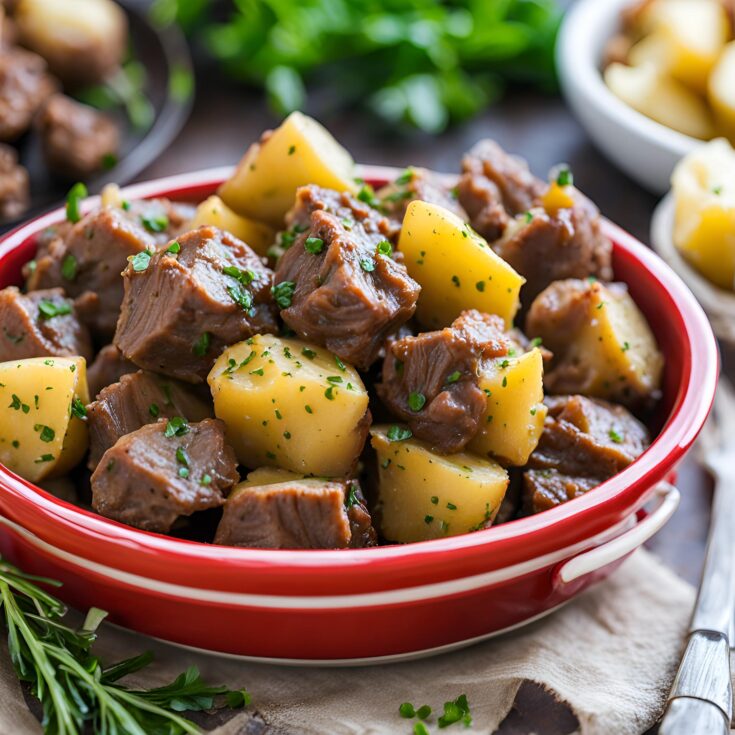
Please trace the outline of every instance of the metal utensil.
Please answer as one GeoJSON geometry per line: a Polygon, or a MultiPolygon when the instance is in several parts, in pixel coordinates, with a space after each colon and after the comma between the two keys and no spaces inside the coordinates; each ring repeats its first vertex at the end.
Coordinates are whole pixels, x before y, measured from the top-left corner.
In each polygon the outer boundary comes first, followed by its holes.
{"type": "Polygon", "coordinates": [[[733,709],[730,661],[730,648],[735,642],[732,638],[733,616],[735,609],[735,390],[728,380],[722,377],[719,383],[712,413],[698,441],[700,460],[713,476],[715,487],[707,550],[702,578],[689,632],[687,646],[674,681],[659,731],[661,735],[729,735],[733,709]]]}

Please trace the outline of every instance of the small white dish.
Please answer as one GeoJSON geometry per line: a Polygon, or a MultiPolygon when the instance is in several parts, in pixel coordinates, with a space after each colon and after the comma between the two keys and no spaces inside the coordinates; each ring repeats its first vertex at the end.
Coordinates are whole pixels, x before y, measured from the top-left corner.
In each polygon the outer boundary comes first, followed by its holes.
{"type": "Polygon", "coordinates": [[[680,254],[673,242],[674,214],[674,199],[672,194],[668,194],[656,207],[651,221],[651,243],[653,248],[682,279],[689,287],[709,317],[714,332],[724,342],[735,345],[735,292],[724,290],[714,285],[690,265],[680,254]]]}
{"type": "Polygon", "coordinates": [[[601,63],[605,45],[619,26],[620,10],[630,4],[633,0],[578,0],[567,13],[561,27],[556,50],[557,67],[564,97],[591,138],[607,157],[632,178],[654,193],[663,194],[670,188],[670,177],[677,161],[703,142],[660,124],[636,111],[613,94],[604,83],[601,72],[601,63]]]}

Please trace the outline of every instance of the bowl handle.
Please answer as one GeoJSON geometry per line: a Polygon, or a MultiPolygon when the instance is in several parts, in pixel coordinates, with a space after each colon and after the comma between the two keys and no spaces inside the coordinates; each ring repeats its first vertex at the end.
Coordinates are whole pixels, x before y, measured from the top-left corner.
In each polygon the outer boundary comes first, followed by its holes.
{"type": "Polygon", "coordinates": [[[665,525],[678,507],[681,495],[678,489],[668,482],[658,484],[655,491],[658,502],[655,508],[649,512],[631,528],[610,541],[582,553],[563,563],[557,570],[556,577],[560,583],[567,584],[625,557],[649,539],[665,525]]]}

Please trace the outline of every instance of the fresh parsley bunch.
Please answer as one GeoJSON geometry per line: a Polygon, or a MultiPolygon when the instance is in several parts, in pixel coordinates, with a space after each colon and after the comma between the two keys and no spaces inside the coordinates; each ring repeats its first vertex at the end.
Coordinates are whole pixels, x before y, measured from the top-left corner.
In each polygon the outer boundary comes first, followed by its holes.
{"type": "Polygon", "coordinates": [[[210,51],[234,77],[266,89],[274,111],[280,114],[306,108],[306,87],[330,89],[329,103],[344,107],[362,105],[390,123],[407,123],[430,133],[438,133],[450,123],[472,117],[499,96],[508,84],[525,83],[552,90],[555,85],[553,50],[561,13],[555,0],[222,0],[155,0],[153,16],[160,23],[178,21],[210,51]]]}
{"type": "Polygon", "coordinates": [[[33,694],[40,701],[43,711],[42,727],[47,735],[79,735],[90,730],[99,735],[178,735],[201,732],[195,724],[177,713],[210,709],[216,705],[215,698],[222,695],[228,707],[236,708],[250,704],[250,696],[245,690],[231,691],[224,687],[209,687],[201,678],[194,666],[180,675],[169,685],[144,691],[132,690],[119,682],[124,676],[139,671],[153,660],[152,654],[148,653],[108,666],[90,652],[96,636],[95,631],[107,613],[91,608],[81,629],[74,630],[62,622],[67,610],[61,601],[41,588],[38,583],[59,587],[59,582],[26,574],[0,558],[0,616],[8,632],[8,649],[18,678],[29,685],[33,694]]]}

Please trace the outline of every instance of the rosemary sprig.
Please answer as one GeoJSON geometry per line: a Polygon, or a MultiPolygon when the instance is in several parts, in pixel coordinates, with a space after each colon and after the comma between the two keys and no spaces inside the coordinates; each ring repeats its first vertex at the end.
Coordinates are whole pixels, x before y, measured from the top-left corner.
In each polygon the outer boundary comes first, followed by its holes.
{"type": "Polygon", "coordinates": [[[195,723],[176,713],[209,709],[215,706],[215,698],[224,694],[226,706],[233,708],[248,706],[251,696],[244,690],[231,691],[222,686],[210,687],[202,680],[195,666],[180,675],[169,685],[148,690],[133,690],[119,683],[120,679],[149,665],[153,659],[152,653],[145,653],[107,667],[91,651],[97,628],[107,613],[93,607],[80,630],[74,630],[62,621],[67,611],[61,601],[37,584],[59,586],[59,582],[26,574],[0,558],[0,612],[8,634],[8,646],[11,660],[19,679],[27,683],[43,709],[42,727],[47,735],[80,735],[87,727],[99,735],[179,735],[200,733],[195,723]]]}

